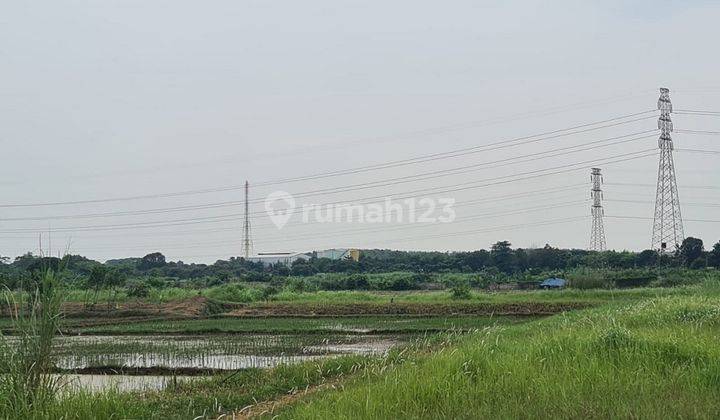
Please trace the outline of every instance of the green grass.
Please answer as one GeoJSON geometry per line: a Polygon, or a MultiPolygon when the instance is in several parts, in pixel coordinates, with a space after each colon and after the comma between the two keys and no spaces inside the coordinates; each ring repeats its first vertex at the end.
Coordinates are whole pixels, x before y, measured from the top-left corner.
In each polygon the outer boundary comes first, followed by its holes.
{"type": "MultiPolygon", "coordinates": [[[[109,302],[121,303],[140,300],[156,303],[161,303],[193,297],[199,295],[197,290],[173,287],[159,289],[153,288],[148,289],[148,296],[140,299],[134,297],[128,296],[125,289],[119,289],[115,292],[109,289],[100,290],[95,301],[98,304],[105,304],[109,302]]],[[[80,290],[74,289],[67,292],[66,302],[92,302],[94,298],[94,292],[90,290],[80,290]]]]}
{"type": "MultiPolygon", "coordinates": [[[[99,394],[75,393],[58,398],[37,414],[37,418],[194,418],[201,415],[210,418],[330,380],[342,380],[342,387],[312,395],[278,413],[284,418],[597,418],[718,418],[720,409],[720,282],[707,281],[701,285],[675,288],[646,288],[619,290],[579,290],[484,293],[474,292],[469,300],[452,300],[449,292],[408,292],[392,293],[352,292],[326,292],[281,294],[278,301],[298,304],[387,303],[391,296],[396,302],[437,303],[469,302],[492,303],[587,303],[596,307],[541,319],[461,316],[412,317],[382,316],[307,318],[225,318],[175,321],[160,321],[84,327],[82,333],[109,334],[308,333],[367,329],[382,333],[437,331],[443,329],[474,330],[467,334],[436,334],[409,350],[395,350],[387,357],[373,358],[348,356],[267,370],[247,369],[230,377],[220,376],[181,384],[165,391],[142,393],[103,392],[99,394]]],[[[0,407],[0,418],[15,417],[10,409],[0,407]]],[[[97,344],[94,352],[105,353],[104,344],[97,344]]],[[[115,351],[133,350],[130,344],[115,351]]]]}
{"type": "MultiPolygon", "coordinates": [[[[300,365],[282,366],[272,370],[251,369],[240,371],[233,376],[219,376],[208,379],[183,383],[164,391],[148,392],[143,394],[109,391],[98,394],[77,392],[58,399],[33,418],[54,419],[109,419],[113,418],[134,419],[159,418],[217,418],[219,414],[233,410],[237,410],[261,400],[271,398],[330,379],[350,374],[372,363],[380,363],[369,358],[348,356],[316,362],[308,362],[300,365]]],[[[0,410],[0,418],[14,418],[13,413],[0,410]]]]}
{"type": "MultiPolygon", "coordinates": [[[[685,286],[687,287],[665,288],[603,289],[592,289],[588,290],[568,289],[554,291],[550,290],[524,290],[500,292],[472,291],[471,297],[459,301],[491,303],[524,303],[529,302],[546,303],[582,303],[597,304],[615,301],[629,301],[662,296],[692,295],[698,291],[701,286],[685,286]]],[[[272,302],[327,303],[355,303],[359,302],[386,303],[392,298],[395,302],[416,302],[420,303],[441,302],[458,302],[449,291],[415,292],[374,292],[352,291],[320,291],[306,293],[284,292],[273,297],[272,302]]]]}
{"type": "MultiPolygon", "coordinates": [[[[627,289],[566,289],[557,291],[527,290],[496,292],[489,292],[482,290],[473,290],[468,301],[495,303],[539,302],[573,302],[602,303],[613,300],[630,300],[669,295],[692,295],[700,286],[695,285],[670,288],[650,287],[627,289]]],[[[451,302],[455,301],[450,290],[434,291],[323,291],[298,292],[284,290],[270,297],[270,302],[325,303],[345,303],[352,302],[384,303],[392,300],[400,302],[451,302]]],[[[148,296],[144,298],[128,297],[124,290],[119,290],[115,295],[109,290],[101,290],[97,297],[97,304],[103,304],[112,300],[121,303],[141,300],[154,303],[161,303],[190,298],[199,295],[221,301],[252,304],[265,304],[261,287],[230,284],[198,290],[173,287],[160,289],[150,287],[148,296]]],[[[69,290],[66,300],[70,302],[84,302],[92,300],[93,292],[82,290],[69,290]]]]}
{"type": "Polygon", "coordinates": [[[718,418],[720,411],[720,297],[708,289],[697,289],[698,294],[657,297],[634,303],[613,304],[605,307],[557,316],[532,323],[492,328],[467,336],[458,344],[407,364],[397,365],[381,373],[368,372],[347,383],[342,391],[326,392],[281,412],[281,418],[329,418],[338,419],[361,418],[635,418],[718,418]]]}
{"type": "Polygon", "coordinates": [[[270,318],[217,318],[213,319],[139,322],[79,328],[72,331],[87,334],[197,334],[220,333],[291,333],[322,334],[342,332],[362,332],[362,330],[370,330],[374,333],[418,332],[459,329],[472,329],[483,328],[490,325],[520,322],[529,320],[528,318],[508,317],[446,316],[418,317],[369,316],[363,317],[311,318],[274,317],[270,318]]]}
{"type": "Polygon", "coordinates": [[[23,300],[17,300],[10,292],[3,296],[7,308],[12,315],[16,335],[11,338],[0,334],[0,413],[4,413],[7,418],[33,418],[54,402],[58,389],[58,381],[48,374],[53,366],[52,349],[60,315],[60,304],[62,299],[55,273],[48,270],[42,273],[40,280],[33,291],[25,295],[23,300]]]}

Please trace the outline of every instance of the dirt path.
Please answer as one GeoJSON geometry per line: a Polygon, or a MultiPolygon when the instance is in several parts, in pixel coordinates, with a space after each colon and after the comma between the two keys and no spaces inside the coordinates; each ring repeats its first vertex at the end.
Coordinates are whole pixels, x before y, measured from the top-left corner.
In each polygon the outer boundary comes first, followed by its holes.
{"type": "Polygon", "coordinates": [[[236,412],[220,416],[218,419],[225,419],[242,420],[259,418],[260,416],[272,414],[283,408],[295,403],[302,399],[321,391],[329,389],[336,389],[342,387],[342,382],[349,378],[346,376],[342,378],[336,378],[317,385],[310,386],[304,389],[288,394],[280,396],[276,399],[264,401],[246,407],[236,412]]]}

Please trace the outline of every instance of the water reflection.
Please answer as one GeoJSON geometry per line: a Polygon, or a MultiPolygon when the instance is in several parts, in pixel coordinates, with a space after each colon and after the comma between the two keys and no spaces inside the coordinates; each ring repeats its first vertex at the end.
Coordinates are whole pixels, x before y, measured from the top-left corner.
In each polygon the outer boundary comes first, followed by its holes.
{"type": "Polygon", "coordinates": [[[109,390],[115,390],[120,392],[139,391],[162,390],[168,386],[187,381],[197,380],[202,377],[192,376],[172,376],[150,375],[95,375],[64,374],[62,375],[52,375],[60,378],[60,384],[62,392],[69,393],[80,390],[87,391],[92,393],[109,390]]]}

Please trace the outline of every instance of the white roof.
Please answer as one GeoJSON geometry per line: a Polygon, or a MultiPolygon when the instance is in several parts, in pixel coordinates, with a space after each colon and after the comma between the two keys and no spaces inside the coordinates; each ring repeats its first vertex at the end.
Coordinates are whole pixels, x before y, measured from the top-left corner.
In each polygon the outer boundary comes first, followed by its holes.
{"type": "Polygon", "coordinates": [[[255,259],[278,258],[282,258],[293,257],[301,255],[306,255],[305,253],[299,252],[284,252],[280,253],[263,253],[251,256],[248,258],[255,259]]]}

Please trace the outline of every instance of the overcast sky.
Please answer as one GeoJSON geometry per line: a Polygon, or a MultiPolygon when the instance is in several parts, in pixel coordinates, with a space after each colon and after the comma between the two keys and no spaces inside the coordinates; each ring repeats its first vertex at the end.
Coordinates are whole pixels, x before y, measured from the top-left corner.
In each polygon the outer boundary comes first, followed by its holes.
{"type": "MultiPolygon", "coordinates": [[[[516,1],[211,1],[157,0],[3,2],[0,11],[0,147],[0,255],[14,256],[38,249],[41,239],[45,253],[72,252],[103,260],[161,251],[171,260],[207,262],[242,254],[242,185],[363,167],[493,143],[655,109],[659,86],[668,86],[676,109],[720,111],[720,59],[716,45],[720,35],[720,5],[710,1],[516,1]],[[114,199],[123,200],[68,204],[57,203],[114,199]],[[43,203],[47,206],[6,207],[43,203]]],[[[425,162],[288,183],[251,187],[254,252],[303,251],[333,247],[367,247],[445,251],[486,248],[500,239],[520,246],[588,247],[590,225],[588,167],[596,160],[603,171],[608,248],[639,250],[650,246],[657,155],[603,165],[610,158],[657,147],[656,136],[584,150],[583,144],[655,129],[654,112],[639,121],[526,144],[425,162]],[[263,197],[277,189],[295,194],[324,190],[296,200],[298,205],[409,195],[456,199],[457,221],[447,224],[303,223],[298,213],[279,231],[264,214],[263,197]],[[577,170],[528,179],[527,172],[580,163],[577,170]],[[574,152],[530,159],[521,156],[574,146],[574,152]],[[458,172],[436,172],[489,162],[497,163],[458,172]],[[473,187],[438,194],[461,184],[473,187]],[[333,189],[360,185],[342,193],[333,189]]],[[[720,187],[719,155],[678,150],[675,155],[686,234],[703,238],[707,248],[720,239],[720,187]]],[[[674,133],[677,149],[720,150],[720,136],[674,133]]],[[[720,116],[673,115],[676,129],[720,131],[720,116]]]]}

